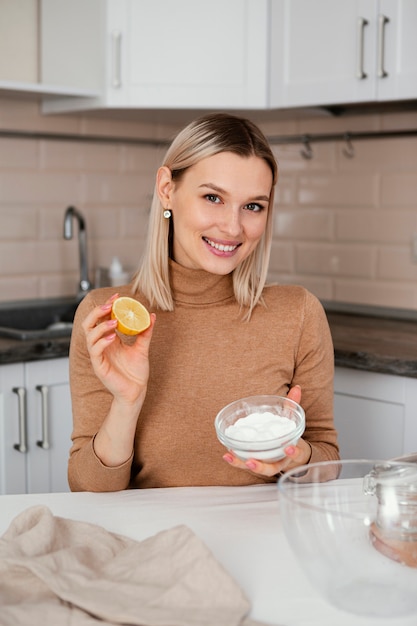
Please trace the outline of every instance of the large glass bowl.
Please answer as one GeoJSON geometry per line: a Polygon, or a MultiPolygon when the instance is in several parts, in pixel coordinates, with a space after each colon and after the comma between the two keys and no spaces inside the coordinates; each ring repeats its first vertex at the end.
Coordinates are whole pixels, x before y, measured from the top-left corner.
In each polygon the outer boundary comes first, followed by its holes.
{"type": "Polygon", "coordinates": [[[305,430],[305,413],[300,405],[288,398],[275,395],[258,395],[244,398],[235,401],[224,407],[217,415],[215,421],[215,427],[218,439],[227,449],[232,450],[241,461],[251,458],[269,462],[275,462],[285,457],[285,448],[290,445],[295,445],[305,430]],[[291,432],[272,438],[242,440],[228,434],[227,427],[234,425],[237,421],[255,413],[271,413],[280,417],[286,417],[294,423],[295,427],[291,432]]]}
{"type": "Polygon", "coordinates": [[[290,545],[311,583],[334,606],[359,615],[382,617],[397,617],[417,614],[417,464],[407,462],[363,460],[347,460],[310,464],[288,472],[278,480],[279,504],[284,529],[290,545]]]}

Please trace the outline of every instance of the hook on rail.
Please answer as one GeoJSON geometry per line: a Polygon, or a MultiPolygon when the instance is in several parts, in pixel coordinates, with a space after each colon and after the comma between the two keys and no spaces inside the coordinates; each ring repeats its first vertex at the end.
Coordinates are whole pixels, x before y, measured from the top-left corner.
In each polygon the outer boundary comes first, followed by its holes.
{"type": "Polygon", "coordinates": [[[300,152],[303,158],[307,160],[311,160],[313,157],[313,150],[311,146],[310,139],[308,135],[304,135],[302,138],[303,147],[300,152]]]}
{"type": "Polygon", "coordinates": [[[351,136],[349,132],[348,132],[344,134],[344,139],[346,143],[346,144],[344,148],[342,148],[342,152],[346,158],[354,158],[355,154],[355,149],[353,145],[351,140],[351,136]]]}

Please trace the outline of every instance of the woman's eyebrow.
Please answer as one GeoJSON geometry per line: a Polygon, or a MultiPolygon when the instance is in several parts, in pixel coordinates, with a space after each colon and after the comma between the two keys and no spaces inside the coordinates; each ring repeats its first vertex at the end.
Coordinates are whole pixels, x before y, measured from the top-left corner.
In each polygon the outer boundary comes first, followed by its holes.
{"type": "MultiPolygon", "coordinates": [[[[207,182],[209,183],[204,183],[199,186],[199,188],[207,188],[217,192],[221,194],[227,194],[228,192],[220,187],[213,183],[207,182]]],[[[259,195],[261,196],[256,196],[251,199],[251,201],[262,201],[269,202],[270,198],[269,196],[263,195],[259,195]]]]}
{"type": "Polygon", "coordinates": [[[225,194],[228,192],[220,187],[219,188],[216,184],[208,182],[209,183],[204,183],[199,186],[199,188],[203,188],[205,187],[213,190],[223,194],[225,194]]]}

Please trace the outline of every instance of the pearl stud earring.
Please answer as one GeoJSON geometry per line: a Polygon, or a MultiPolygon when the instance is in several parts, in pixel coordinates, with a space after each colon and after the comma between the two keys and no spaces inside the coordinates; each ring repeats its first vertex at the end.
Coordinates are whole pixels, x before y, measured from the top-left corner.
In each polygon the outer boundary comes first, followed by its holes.
{"type": "Polygon", "coordinates": [[[169,209],[165,209],[167,210],[164,210],[163,214],[164,218],[169,219],[171,216],[171,211],[169,209]]]}

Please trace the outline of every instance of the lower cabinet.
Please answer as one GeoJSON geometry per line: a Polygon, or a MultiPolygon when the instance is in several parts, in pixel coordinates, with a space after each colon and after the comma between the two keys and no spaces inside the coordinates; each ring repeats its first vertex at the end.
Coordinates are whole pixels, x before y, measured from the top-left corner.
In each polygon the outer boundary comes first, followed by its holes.
{"type": "MultiPolygon", "coordinates": [[[[0,494],[62,492],[69,491],[67,479],[67,465],[71,443],[72,417],[67,357],[0,366],[0,494]]],[[[335,367],[334,402],[335,423],[339,436],[340,452],[343,459],[386,459],[417,451],[417,379],[337,367],[335,367]]]]}
{"type": "Polygon", "coordinates": [[[67,465],[71,442],[72,418],[67,357],[55,359],[5,365],[0,366],[0,494],[61,492],[69,491],[67,479],[67,465]]]}
{"type": "Polygon", "coordinates": [[[386,459],[417,451],[417,379],[345,368],[335,367],[334,402],[335,424],[339,434],[340,451],[342,459],[357,459],[361,458],[378,459],[386,459]]]}

